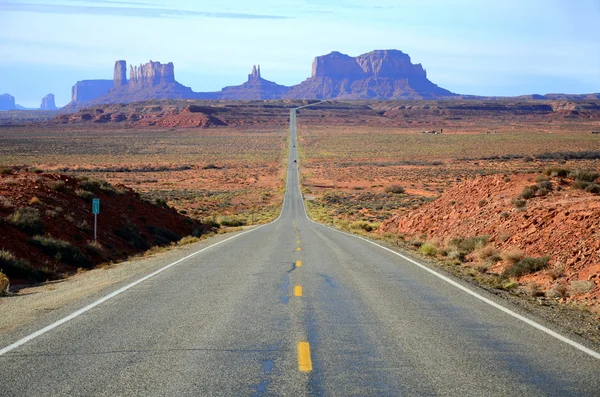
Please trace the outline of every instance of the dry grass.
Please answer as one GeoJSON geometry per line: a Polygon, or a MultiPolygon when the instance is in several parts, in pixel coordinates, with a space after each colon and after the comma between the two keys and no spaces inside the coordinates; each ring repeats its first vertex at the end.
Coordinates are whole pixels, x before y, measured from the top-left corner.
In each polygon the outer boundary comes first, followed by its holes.
{"type": "Polygon", "coordinates": [[[10,284],[9,281],[8,277],[6,277],[6,275],[0,271],[0,295],[6,295],[8,292],[10,284]]]}
{"type": "Polygon", "coordinates": [[[568,285],[567,290],[569,296],[575,296],[587,293],[592,291],[596,286],[594,282],[589,280],[574,280],[568,285]]]}
{"type": "Polygon", "coordinates": [[[516,264],[518,262],[523,259],[525,255],[524,254],[521,250],[514,248],[516,249],[511,249],[504,251],[502,251],[500,255],[502,259],[512,265],[516,264]]]}

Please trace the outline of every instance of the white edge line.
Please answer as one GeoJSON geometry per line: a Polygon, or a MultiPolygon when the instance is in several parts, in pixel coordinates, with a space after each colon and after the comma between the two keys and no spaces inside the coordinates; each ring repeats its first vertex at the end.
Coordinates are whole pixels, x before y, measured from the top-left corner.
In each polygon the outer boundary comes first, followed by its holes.
{"type": "MultiPolygon", "coordinates": [[[[308,215],[303,198],[302,203],[305,215],[309,221],[339,233],[365,241],[389,252],[413,264],[474,297],[511,316],[518,319],[535,328],[595,358],[600,360],[600,353],[568,338],[530,319],[511,310],[495,302],[460,284],[448,277],[402,254],[360,236],[344,232],[313,220],[308,215]]],[[[301,193],[300,179],[298,176],[299,189],[301,193]]]]}
{"type": "MultiPolygon", "coordinates": [[[[274,220],[266,224],[257,227],[251,230],[243,232],[213,244],[167,265],[131,283],[124,286],[80,309],[41,329],[32,333],[1,349],[0,350],[0,356],[5,354],[48,332],[88,311],[110,299],[149,279],[162,272],[206,250],[248,233],[258,230],[263,227],[276,222],[281,218],[286,202],[286,197],[288,192],[287,185],[288,178],[286,178],[286,191],[283,196],[283,200],[281,210],[278,217],[274,220]]],[[[289,166],[289,157],[288,159],[288,168],[289,166]]]]}
{"type": "Polygon", "coordinates": [[[256,228],[233,236],[221,241],[215,243],[184,257],[161,268],[133,282],[122,287],[103,297],[59,320],[39,330],[32,333],[5,347],[0,350],[0,356],[1,356],[34,339],[77,317],[110,299],[151,278],[164,271],[184,261],[209,249],[245,234],[253,232],[276,221],[278,218],[274,221],[260,226],[256,228]]]}

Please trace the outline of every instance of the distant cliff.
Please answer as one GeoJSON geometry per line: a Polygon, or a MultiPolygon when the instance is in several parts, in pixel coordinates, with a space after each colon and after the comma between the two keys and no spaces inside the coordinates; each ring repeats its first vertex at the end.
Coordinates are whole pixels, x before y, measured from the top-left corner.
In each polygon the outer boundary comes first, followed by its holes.
{"type": "Polygon", "coordinates": [[[0,110],[13,110],[17,109],[15,102],[15,98],[11,95],[6,93],[1,95],[0,96],[0,110]]]}
{"type": "Polygon", "coordinates": [[[75,105],[84,103],[106,94],[113,88],[113,80],[83,80],[77,82],[72,88],[71,104],[75,105]]]}
{"type": "Polygon", "coordinates": [[[56,110],[57,108],[55,104],[55,99],[54,95],[51,93],[42,98],[42,99],[40,107],[40,110],[56,110]]]}

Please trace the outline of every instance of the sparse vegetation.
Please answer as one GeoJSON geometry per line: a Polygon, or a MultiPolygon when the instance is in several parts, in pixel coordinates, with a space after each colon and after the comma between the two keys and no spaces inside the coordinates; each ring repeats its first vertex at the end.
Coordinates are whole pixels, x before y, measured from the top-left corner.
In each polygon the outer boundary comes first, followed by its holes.
{"type": "Polygon", "coordinates": [[[54,257],[57,262],[63,262],[70,265],[80,267],[91,267],[92,263],[87,256],[82,253],[79,248],[66,241],[52,238],[53,237],[36,235],[32,239],[32,245],[38,248],[47,255],[54,257]]]}
{"type": "Polygon", "coordinates": [[[57,180],[50,183],[50,187],[54,190],[60,192],[65,192],[67,189],[66,184],[64,181],[60,180],[57,180]]]}
{"type": "Polygon", "coordinates": [[[572,280],[567,289],[567,291],[570,296],[574,296],[587,293],[592,291],[596,286],[594,282],[590,280],[572,280]]]}
{"type": "Polygon", "coordinates": [[[36,234],[43,233],[44,224],[40,216],[40,212],[36,209],[31,207],[23,207],[16,210],[13,214],[8,217],[8,222],[26,233],[31,235],[36,234]]]}
{"type": "Polygon", "coordinates": [[[405,193],[405,188],[399,185],[395,184],[393,185],[392,185],[385,187],[384,191],[387,193],[397,194],[401,194],[405,193]]]}
{"type": "Polygon", "coordinates": [[[8,278],[1,270],[0,273],[0,296],[2,296],[8,294],[10,283],[8,278]]]}
{"type": "Polygon", "coordinates": [[[423,254],[427,256],[434,256],[436,255],[438,251],[436,247],[432,244],[428,243],[424,243],[419,247],[419,251],[423,254]]]}
{"type": "Polygon", "coordinates": [[[526,274],[532,273],[543,269],[547,267],[549,259],[549,256],[535,258],[531,257],[526,257],[520,260],[505,270],[503,274],[505,276],[520,277],[526,274]]]}
{"type": "Polygon", "coordinates": [[[94,193],[91,192],[87,190],[81,189],[76,189],[75,192],[76,195],[86,201],[90,201],[95,197],[94,193]]]}
{"type": "Polygon", "coordinates": [[[0,249],[0,271],[9,277],[24,279],[29,279],[40,282],[49,279],[55,278],[56,275],[46,267],[40,268],[35,268],[26,260],[17,258],[12,252],[2,249],[0,249]]]}

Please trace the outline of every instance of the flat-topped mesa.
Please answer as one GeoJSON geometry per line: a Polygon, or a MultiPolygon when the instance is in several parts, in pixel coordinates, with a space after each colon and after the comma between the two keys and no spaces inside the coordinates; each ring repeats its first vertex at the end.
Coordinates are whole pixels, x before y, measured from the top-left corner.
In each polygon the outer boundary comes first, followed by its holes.
{"type": "Polygon", "coordinates": [[[354,57],[349,56],[336,51],[326,55],[315,57],[312,68],[312,77],[322,76],[320,77],[343,78],[354,80],[372,77],[398,78],[415,77],[426,77],[426,73],[420,64],[412,65],[409,55],[397,50],[376,50],[371,52],[354,57]]]}
{"type": "Polygon", "coordinates": [[[0,110],[12,110],[16,109],[15,98],[11,95],[7,93],[0,95],[0,110]]]}
{"type": "Polygon", "coordinates": [[[172,62],[165,64],[158,62],[149,61],[149,62],[138,67],[130,66],[130,86],[138,88],[141,87],[150,87],[165,83],[175,83],[174,72],[174,66],[172,62]]]}
{"type": "Polygon", "coordinates": [[[113,86],[115,87],[119,87],[123,86],[127,84],[127,79],[126,74],[127,68],[126,61],[124,60],[119,60],[115,62],[113,82],[113,86]]]}

